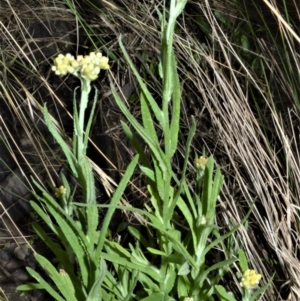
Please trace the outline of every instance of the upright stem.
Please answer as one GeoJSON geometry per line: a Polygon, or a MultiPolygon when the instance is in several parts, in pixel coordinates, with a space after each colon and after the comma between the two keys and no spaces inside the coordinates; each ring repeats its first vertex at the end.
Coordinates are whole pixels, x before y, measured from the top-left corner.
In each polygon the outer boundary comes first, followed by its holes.
{"type": "Polygon", "coordinates": [[[91,90],[90,80],[81,79],[81,95],[79,109],[79,121],[78,119],[79,125],[77,143],[77,159],[79,163],[85,154],[83,153],[84,147],[84,124],[85,112],[87,107],[88,101],[88,97],[91,90]]]}

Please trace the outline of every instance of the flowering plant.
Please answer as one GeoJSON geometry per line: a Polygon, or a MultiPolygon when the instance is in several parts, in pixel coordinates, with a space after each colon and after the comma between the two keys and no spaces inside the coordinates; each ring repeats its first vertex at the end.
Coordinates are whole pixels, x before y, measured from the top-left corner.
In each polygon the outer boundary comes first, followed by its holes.
{"type": "Polygon", "coordinates": [[[120,39],[120,45],[125,58],[136,77],[141,88],[140,101],[142,123],[136,119],[120,98],[112,84],[112,92],[119,107],[133,128],[146,143],[150,151],[150,158],[139,144],[135,135],[127,124],[122,121],[122,127],[137,153],[128,167],[111,200],[109,205],[98,205],[96,201],[93,175],[91,167],[86,157],[86,152],[91,123],[96,101],[96,95],[92,107],[92,113],[85,127],[84,119],[92,81],[96,79],[101,69],[109,69],[108,60],[99,53],[91,53],[85,57],[79,56],[75,59],[71,54],[61,55],[54,59],[53,71],[60,76],[71,74],[78,77],[81,82],[81,96],[78,108],[74,96],[74,133],[72,150],[62,138],[53,124],[45,106],[44,115],[47,126],[61,147],[67,159],[71,172],[83,189],[83,202],[79,204],[73,202],[73,194],[65,177],[61,177],[64,185],[54,190],[61,204],[36,183],[44,196],[34,195],[47,209],[47,215],[36,202],[31,202],[32,206],[60,240],[60,244],[53,241],[37,223],[32,226],[57,257],[58,267],[54,266],[49,260],[36,253],[36,258],[54,284],[50,284],[35,271],[28,268],[29,273],[36,279],[37,283],[22,285],[19,289],[46,289],[55,300],[68,301],[84,300],[91,301],[112,300],[167,301],[183,300],[188,301],[212,300],[216,295],[222,300],[235,301],[234,297],[219,283],[230,268],[238,261],[244,274],[241,283],[243,290],[243,301],[251,301],[264,291],[266,286],[253,293],[253,289],[262,277],[254,271],[248,271],[246,256],[241,251],[238,256],[234,248],[226,247],[226,240],[238,229],[239,224],[221,237],[215,220],[217,202],[223,181],[220,168],[215,166],[213,157],[198,157],[194,163],[195,187],[191,190],[186,179],[186,175],[192,140],[196,130],[195,119],[191,117],[191,127],[186,143],[183,166],[179,179],[172,168],[172,159],[178,147],[181,97],[180,83],[173,46],[173,38],[176,20],[186,5],[186,0],[171,0],[170,11],[161,13],[161,39],[162,49],[160,74],[163,86],[161,107],[153,98],[133,64],[120,39]],[[126,248],[117,242],[108,239],[108,225],[115,209],[134,211],[145,217],[146,223],[145,232],[129,226],[128,231],[135,241],[126,248]],[[147,189],[150,202],[146,205],[144,210],[118,205],[121,196],[137,164],[140,159],[140,168],[148,182],[147,189]],[[207,256],[217,245],[223,245],[225,259],[208,266],[207,256]],[[108,210],[100,231],[98,209],[105,206],[108,210]],[[163,147],[154,124],[157,120],[163,135],[163,147]],[[169,14],[169,20],[164,19],[169,14]],[[109,269],[106,262],[110,262],[109,269]]]}
{"type": "Polygon", "coordinates": [[[103,294],[99,290],[106,275],[106,265],[101,255],[111,217],[115,207],[124,191],[137,163],[138,157],[134,157],[111,200],[111,207],[108,211],[103,223],[101,231],[98,230],[99,218],[95,189],[93,172],[90,164],[86,156],[87,145],[93,116],[97,98],[97,92],[95,95],[90,116],[86,126],[85,123],[85,113],[89,100],[89,94],[91,90],[91,81],[96,79],[101,69],[109,69],[108,58],[93,52],[83,57],[79,56],[75,59],[71,54],[59,55],[54,60],[54,65],[51,69],[59,76],[70,74],[79,78],[81,82],[81,94],[79,106],[77,107],[74,93],[74,132],[72,150],[64,140],[52,122],[46,106],[44,108],[44,118],[47,126],[66,156],[71,173],[81,187],[83,192],[81,208],[73,203],[74,192],[72,192],[66,178],[62,175],[62,186],[54,188],[53,195],[59,199],[60,203],[34,180],[34,183],[43,195],[34,193],[35,198],[45,205],[47,212],[36,202],[31,201],[31,205],[51,230],[59,239],[61,243],[57,244],[44,230],[39,224],[33,223],[33,227],[41,239],[45,242],[56,257],[58,262],[58,269],[47,259],[36,253],[35,258],[48,274],[54,285],[49,283],[33,269],[26,268],[30,275],[38,282],[19,286],[18,290],[44,289],[56,300],[101,300],[103,294]]]}

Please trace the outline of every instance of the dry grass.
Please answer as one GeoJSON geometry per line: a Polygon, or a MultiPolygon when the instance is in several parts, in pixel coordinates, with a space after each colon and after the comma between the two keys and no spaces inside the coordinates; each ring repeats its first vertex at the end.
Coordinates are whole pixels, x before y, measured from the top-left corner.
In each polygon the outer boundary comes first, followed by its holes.
{"type": "MultiPolygon", "coordinates": [[[[210,1],[190,1],[181,20],[175,40],[175,45],[183,87],[182,146],[187,132],[191,113],[197,117],[198,130],[193,149],[200,154],[204,147],[208,153],[213,153],[225,175],[226,179],[220,199],[219,226],[225,228],[240,222],[256,199],[255,205],[247,227],[241,226],[235,237],[236,247],[244,246],[252,268],[262,273],[265,282],[275,274],[274,283],[260,300],[300,300],[299,227],[300,191],[299,146],[299,45],[292,41],[290,27],[278,20],[282,37],[286,42],[286,49],[280,54],[269,38],[270,32],[254,41],[257,48],[251,49],[263,64],[263,75],[255,74],[240,56],[240,46],[233,43],[228,32],[213,12],[223,9],[215,0],[213,8],[210,1]],[[207,21],[211,39],[200,30],[199,19],[207,21]],[[290,69],[283,69],[290,64],[290,69]]],[[[129,70],[124,69],[116,40],[121,33],[126,47],[158,99],[161,88],[151,64],[158,61],[160,48],[159,31],[160,24],[152,1],[126,1],[122,2],[98,1],[75,3],[77,12],[82,17],[76,19],[71,8],[57,1],[45,1],[36,9],[25,1],[20,3],[28,8],[23,10],[11,1],[6,0],[0,10],[1,59],[3,65],[0,69],[1,101],[5,101],[13,117],[13,125],[18,128],[10,138],[11,119],[1,119],[2,134],[12,147],[10,151],[16,153],[16,162],[20,161],[19,156],[24,154],[24,164],[18,167],[24,174],[28,186],[32,188],[28,174],[35,174],[43,183],[45,178],[52,178],[53,183],[61,160],[53,154],[53,146],[46,147],[43,138],[41,112],[43,103],[47,102],[59,129],[65,131],[64,117],[70,115],[67,100],[72,98],[72,91],[76,84],[67,80],[67,83],[54,81],[49,72],[52,57],[71,46],[84,52],[93,44],[106,46],[111,57],[117,57],[118,61],[112,61],[112,75],[121,86],[130,83],[134,86],[135,82],[129,70]],[[69,30],[67,44],[58,42],[64,35],[57,37],[48,44],[30,43],[28,28],[30,20],[44,22],[53,18],[67,22],[65,30],[69,30]],[[35,161],[26,163],[27,157],[19,143],[19,136],[30,141],[30,153],[36,154],[35,161]],[[43,54],[55,41],[56,45],[49,57],[43,54]]],[[[109,194],[113,189],[114,181],[95,164],[94,169],[109,194]]],[[[120,130],[100,113],[103,123],[108,122],[107,129],[117,147],[120,142],[120,130]]],[[[226,4],[228,18],[236,25],[244,18],[242,12],[229,10],[226,4]]],[[[102,79],[98,84],[104,103],[108,98],[107,79],[102,79]]],[[[176,161],[179,170],[183,149],[179,149],[176,161]]],[[[300,19],[299,10],[293,16],[295,24],[300,19]]]]}

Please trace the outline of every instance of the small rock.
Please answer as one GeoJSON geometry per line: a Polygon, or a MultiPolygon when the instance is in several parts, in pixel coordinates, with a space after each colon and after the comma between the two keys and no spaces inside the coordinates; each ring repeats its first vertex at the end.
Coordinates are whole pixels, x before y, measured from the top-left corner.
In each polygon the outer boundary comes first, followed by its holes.
{"type": "Polygon", "coordinates": [[[31,276],[28,274],[26,270],[22,269],[19,269],[15,270],[15,271],[11,273],[11,275],[14,279],[19,281],[23,283],[23,282],[27,282],[31,280],[31,276]]]}
{"type": "Polygon", "coordinates": [[[21,245],[23,246],[17,246],[14,250],[14,254],[16,258],[20,260],[24,260],[25,261],[29,255],[30,255],[31,251],[26,245],[21,245]]]}

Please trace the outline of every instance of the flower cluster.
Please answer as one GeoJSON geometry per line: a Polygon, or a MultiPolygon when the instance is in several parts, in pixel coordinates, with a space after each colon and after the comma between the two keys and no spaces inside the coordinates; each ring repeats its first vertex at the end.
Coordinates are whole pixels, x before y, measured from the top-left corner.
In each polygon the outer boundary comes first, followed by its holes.
{"type": "Polygon", "coordinates": [[[194,164],[196,168],[201,170],[204,171],[205,169],[206,164],[208,159],[206,157],[202,156],[199,157],[194,160],[194,164]]]}
{"type": "Polygon", "coordinates": [[[262,275],[257,273],[255,270],[252,270],[248,269],[243,273],[243,277],[240,284],[243,287],[247,289],[252,289],[256,287],[259,283],[262,277],[262,275]]]}
{"type": "Polygon", "coordinates": [[[88,55],[83,56],[79,54],[75,60],[74,56],[68,53],[67,55],[59,54],[54,60],[54,66],[52,66],[52,71],[54,71],[56,75],[63,76],[69,73],[86,80],[92,81],[96,79],[101,69],[105,70],[109,69],[108,58],[104,56],[99,52],[92,52],[88,55]]]}
{"type": "Polygon", "coordinates": [[[207,219],[206,217],[202,215],[203,216],[201,216],[197,218],[197,223],[195,224],[199,227],[200,226],[205,226],[207,223],[207,219]]]}
{"type": "Polygon", "coordinates": [[[55,188],[55,195],[56,197],[60,197],[66,194],[66,189],[63,185],[59,186],[61,187],[55,188]]]}

